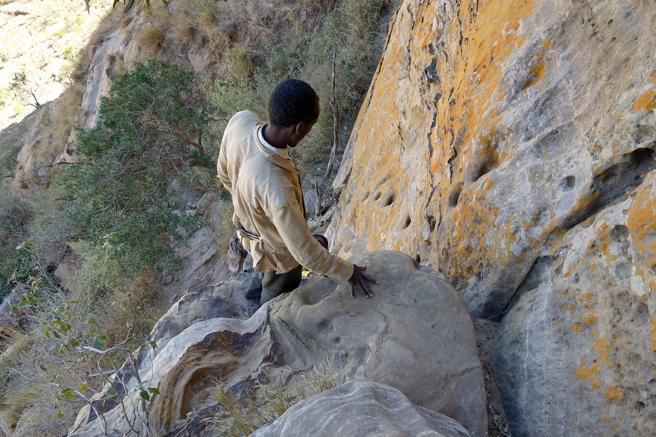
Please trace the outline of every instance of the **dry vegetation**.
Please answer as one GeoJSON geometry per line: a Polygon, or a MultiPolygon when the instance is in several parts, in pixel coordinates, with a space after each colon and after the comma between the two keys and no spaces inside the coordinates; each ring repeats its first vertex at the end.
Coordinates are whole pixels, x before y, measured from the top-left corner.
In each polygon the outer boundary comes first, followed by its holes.
{"type": "MultiPolygon", "coordinates": [[[[273,422],[295,404],[344,383],[343,378],[339,377],[328,362],[321,362],[314,365],[312,369],[302,374],[296,390],[291,390],[276,384],[263,385],[257,381],[252,390],[240,396],[236,396],[227,391],[218,383],[216,389],[216,401],[222,408],[221,412],[211,419],[212,430],[220,435],[231,437],[239,437],[250,434],[259,428],[273,422]]],[[[261,376],[265,379],[269,379],[266,370],[261,376]]]]}
{"type": "Polygon", "coordinates": [[[0,39],[11,44],[3,43],[0,49],[0,129],[20,120],[35,108],[29,105],[36,103],[30,92],[33,92],[37,100],[42,104],[54,99],[61,94],[74,79],[74,75],[80,51],[84,47],[99,23],[111,7],[112,0],[94,0],[88,14],[82,2],[66,0],[50,0],[46,2],[31,0],[15,0],[0,2],[0,39]]]}
{"type": "MultiPolygon", "coordinates": [[[[319,91],[323,112],[319,123],[296,156],[304,173],[322,180],[332,142],[333,117],[330,102],[334,96],[339,117],[339,143],[344,146],[375,67],[386,30],[386,20],[396,3],[392,0],[263,0],[173,0],[167,8],[161,1],[123,16],[119,10],[95,21],[99,26],[92,36],[79,17],[85,14],[83,4],[62,18],[56,14],[60,0],[53,1],[41,11],[50,15],[37,20],[43,38],[56,41],[54,50],[60,61],[57,82],[70,87],[58,100],[34,113],[35,143],[49,144],[35,155],[47,161],[64,147],[79,109],[84,80],[94,47],[102,41],[107,29],[128,25],[138,16],[145,20],[132,39],[141,62],[153,57],[194,67],[204,95],[212,101],[212,126],[203,144],[207,153],[188,169],[185,189],[224,197],[211,170],[225,121],[237,110],[250,109],[264,117],[267,98],[277,81],[294,76],[308,81],[319,91]],[[90,43],[83,48],[69,44],[82,31],[90,43]],[[333,66],[336,71],[336,93],[333,97],[330,85],[333,66]]],[[[93,240],[80,235],[80,224],[68,215],[70,192],[53,183],[45,190],[31,192],[27,201],[10,194],[0,200],[0,280],[11,287],[0,291],[0,297],[12,287],[22,290],[0,323],[0,429],[22,435],[60,435],[66,432],[79,408],[106,383],[106,376],[122,364],[128,352],[140,346],[153,324],[163,312],[159,267],[152,262],[126,274],[120,246],[109,233],[93,240]],[[52,273],[65,253],[75,253],[75,274],[63,285],[52,273]],[[122,345],[99,362],[97,354],[87,348],[105,349],[122,345]]],[[[231,436],[237,429],[271,421],[296,401],[337,385],[329,369],[319,366],[301,386],[307,389],[289,394],[276,387],[261,388],[251,400],[232,400],[228,394],[218,400],[229,415],[216,419],[216,427],[231,436]]],[[[3,173],[3,190],[13,180],[15,186],[34,187],[33,175],[17,175],[13,162],[28,133],[17,130],[0,142],[0,169],[3,173]]],[[[51,83],[37,75],[27,74],[23,85],[7,92],[0,89],[0,108],[5,95],[4,113],[32,83],[51,83]]],[[[230,208],[223,208],[212,224],[218,235],[231,235],[230,208]]],[[[0,55],[0,76],[20,63],[14,52],[0,55]]],[[[0,8],[17,10],[34,2],[24,1],[0,2],[0,8]]],[[[93,0],[92,11],[105,6],[105,0],[93,0]]],[[[226,249],[227,239],[219,239],[220,250],[226,249]]],[[[137,237],[127,245],[144,244],[137,237]]],[[[36,92],[37,100],[47,100],[36,92]]]]}

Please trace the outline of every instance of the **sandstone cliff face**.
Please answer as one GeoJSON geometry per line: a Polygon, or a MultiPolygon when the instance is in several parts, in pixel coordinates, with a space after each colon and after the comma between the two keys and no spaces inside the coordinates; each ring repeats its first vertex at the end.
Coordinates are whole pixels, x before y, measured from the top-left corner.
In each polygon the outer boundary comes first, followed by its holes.
{"type": "Polygon", "coordinates": [[[641,183],[643,175],[655,167],[656,72],[653,65],[655,37],[644,29],[654,29],[656,12],[647,3],[626,4],[612,1],[556,2],[530,0],[486,2],[406,1],[397,13],[380,66],[360,114],[336,187],[343,190],[333,226],[336,246],[344,254],[383,247],[401,250],[429,264],[439,266],[461,291],[475,315],[499,316],[529,271],[548,236],[571,228],[641,183]]]}
{"type": "Polygon", "coordinates": [[[342,193],[330,228],[334,246],[344,255],[385,247],[400,250],[443,271],[461,293],[473,315],[502,320],[495,356],[495,370],[514,435],[654,435],[656,396],[653,388],[656,353],[656,195],[653,170],[656,166],[656,38],[650,30],[656,26],[656,8],[646,2],[586,1],[533,1],[459,2],[406,0],[394,19],[384,54],[356,125],[334,188],[342,193]]]}

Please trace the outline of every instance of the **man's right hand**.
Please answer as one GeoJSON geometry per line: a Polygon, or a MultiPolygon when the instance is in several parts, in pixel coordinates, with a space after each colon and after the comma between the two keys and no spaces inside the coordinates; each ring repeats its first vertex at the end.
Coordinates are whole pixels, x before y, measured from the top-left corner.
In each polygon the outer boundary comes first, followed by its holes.
{"type": "Polygon", "coordinates": [[[350,286],[351,284],[351,294],[352,298],[356,298],[355,289],[356,287],[361,289],[364,295],[368,298],[373,298],[374,294],[370,287],[370,284],[378,284],[377,280],[371,276],[365,273],[366,267],[353,264],[353,273],[349,281],[350,286]]]}

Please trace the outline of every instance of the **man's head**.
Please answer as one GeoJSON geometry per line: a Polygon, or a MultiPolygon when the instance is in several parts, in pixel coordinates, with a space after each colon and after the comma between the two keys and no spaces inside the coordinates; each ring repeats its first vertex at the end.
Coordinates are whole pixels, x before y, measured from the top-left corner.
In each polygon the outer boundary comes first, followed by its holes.
{"type": "Polygon", "coordinates": [[[304,81],[293,79],[282,81],[277,85],[270,97],[269,104],[269,123],[284,134],[287,144],[292,147],[296,146],[310,131],[318,119],[320,111],[319,97],[311,86],[304,81]]]}

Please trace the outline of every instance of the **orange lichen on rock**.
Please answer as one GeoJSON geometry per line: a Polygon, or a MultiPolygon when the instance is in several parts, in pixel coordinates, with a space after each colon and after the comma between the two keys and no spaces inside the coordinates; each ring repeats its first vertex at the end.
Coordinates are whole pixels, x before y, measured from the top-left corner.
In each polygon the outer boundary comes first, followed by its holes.
{"type": "Polygon", "coordinates": [[[536,84],[541,80],[545,73],[544,54],[539,54],[535,62],[531,67],[529,76],[524,86],[524,90],[536,84]]]}
{"type": "Polygon", "coordinates": [[[575,334],[579,334],[581,331],[581,325],[579,323],[575,323],[572,325],[572,329],[575,334]]]}
{"type": "Polygon", "coordinates": [[[598,363],[587,365],[583,365],[576,369],[576,378],[581,379],[588,380],[591,386],[591,388],[596,389],[600,388],[602,384],[601,380],[597,377],[599,374],[601,369],[598,363]]]}
{"type": "Polygon", "coordinates": [[[621,388],[619,387],[608,386],[605,391],[604,395],[607,400],[612,400],[619,401],[623,400],[623,394],[621,388]]]}
{"type": "Polygon", "coordinates": [[[598,320],[597,316],[593,314],[591,314],[582,317],[582,323],[587,327],[588,327],[597,322],[598,320]]]}
{"type": "Polygon", "coordinates": [[[635,102],[632,108],[632,112],[645,111],[653,111],[656,107],[656,90],[652,89],[646,92],[639,97],[635,102]]]}
{"type": "MultiPolygon", "coordinates": [[[[492,3],[470,1],[462,2],[459,8],[459,17],[454,17],[450,26],[464,30],[462,36],[448,44],[450,65],[441,62],[437,65],[444,83],[453,85],[453,89],[438,102],[436,124],[439,128],[433,131],[432,142],[440,151],[432,156],[431,171],[436,172],[442,169],[451,156],[458,156],[448,171],[452,171],[451,184],[440,184],[438,188],[440,199],[448,199],[454,186],[464,181],[468,160],[478,149],[478,141],[485,150],[492,148],[493,138],[500,126],[500,114],[493,106],[500,101],[494,97],[495,92],[500,92],[503,61],[524,43],[524,37],[518,33],[521,21],[533,12],[533,1],[520,2],[503,0],[492,3]],[[477,14],[468,13],[478,7],[477,14]],[[461,149],[454,155],[454,147],[461,149]]],[[[490,231],[498,227],[497,219],[499,210],[491,208],[484,198],[465,203],[460,201],[448,226],[453,230],[450,262],[447,268],[449,277],[466,278],[478,273],[501,255],[509,253],[508,248],[519,236],[511,221],[503,223],[504,229],[500,233],[490,231]]],[[[494,156],[495,166],[502,162],[502,158],[494,156]]]]}
{"type": "Polygon", "coordinates": [[[656,194],[653,189],[653,184],[647,184],[638,189],[635,195],[634,200],[627,214],[627,226],[629,229],[631,240],[638,250],[640,254],[641,259],[636,267],[636,275],[644,277],[645,283],[652,287],[652,292],[656,292],[654,273],[656,269],[656,194]]]}
{"type": "Polygon", "coordinates": [[[595,340],[593,345],[593,349],[599,354],[599,361],[607,362],[609,358],[610,348],[610,344],[604,337],[600,337],[595,340]]]}

